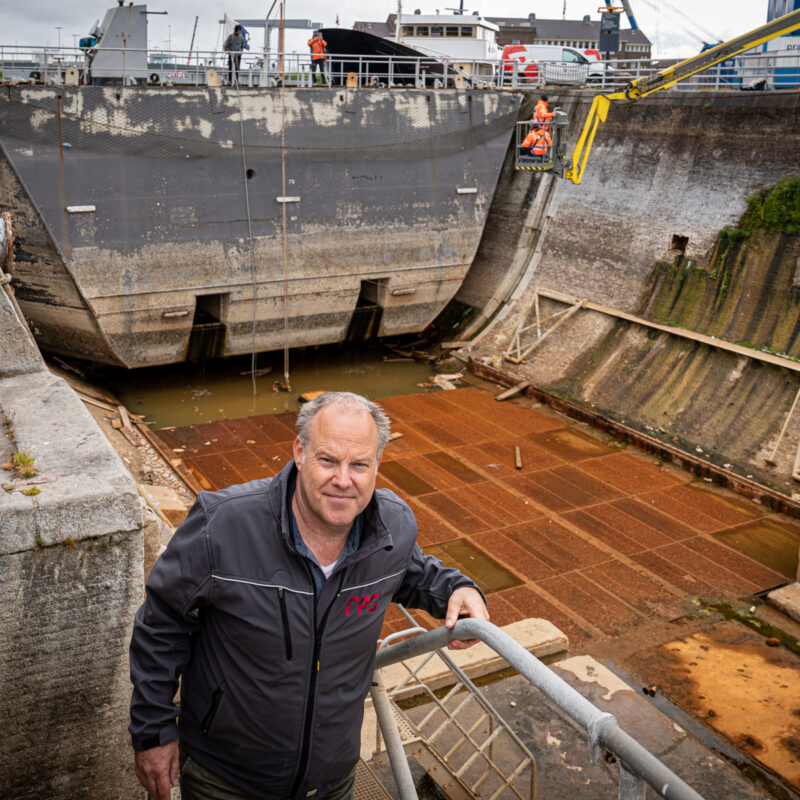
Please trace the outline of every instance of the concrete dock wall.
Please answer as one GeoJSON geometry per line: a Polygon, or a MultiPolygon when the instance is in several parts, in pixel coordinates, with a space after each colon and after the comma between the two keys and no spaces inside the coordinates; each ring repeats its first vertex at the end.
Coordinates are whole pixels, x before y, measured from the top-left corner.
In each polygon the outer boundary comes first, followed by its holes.
{"type": "Polygon", "coordinates": [[[132,619],[143,595],[142,512],[135,485],[82,403],[64,381],[47,372],[4,290],[0,288],[0,424],[0,464],[7,464],[16,451],[30,456],[37,474],[27,478],[10,469],[0,469],[0,671],[2,735],[0,739],[0,797],[9,800],[137,798],[141,793],[132,770],[132,755],[126,729],[130,689],[126,655],[132,619]]]}
{"type": "MultiPolygon", "coordinates": [[[[797,285],[798,237],[776,232],[754,234],[719,257],[719,231],[739,225],[750,197],[778,184],[784,176],[800,173],[800,99],[797,92],[743,93],[684,93],[675,91],[628,106],[613,106],[599,130],[581,186],[559,181],[543,216],[547,227],[513,295],[472,350],[476,357],[502,356],[538,285],[659,322],[800,357],[800,296],[797,285]],[[691,282],[704,284],[688,292],[691,282]]],[[[590,311],[580,311],[551,335],[519,367],[506,363],[509,370],[642,429],[650,429],[693,450],[700,445],[712,457],[787,487],[800,436],[800,408],[776,452],[776,467],[767,464],[800,383],[800,375],[791,369],[767,367],[713,348],[590,311]]],[[[520,196],[528,183],[534,203],[547,188],[541,178],[506,169],[496,192],[520,196]]],[[[576,98],[574,93],[555,98],[555,104],[573,109],[572,142],[579,131],[592,96],[576,98]]],[[[515,219],[503,248],[529,246],[515,219]]],[[[466,287],[492,285],[485,275],[470,275],[466,287]]],[[[542,316],[567,308],[563,304],[542,301],[542,316]]],[[[501,281],[506,263],[486,264],[501,281]]],[[[482,245],[475,263],[481,264],[482,245]]]]}

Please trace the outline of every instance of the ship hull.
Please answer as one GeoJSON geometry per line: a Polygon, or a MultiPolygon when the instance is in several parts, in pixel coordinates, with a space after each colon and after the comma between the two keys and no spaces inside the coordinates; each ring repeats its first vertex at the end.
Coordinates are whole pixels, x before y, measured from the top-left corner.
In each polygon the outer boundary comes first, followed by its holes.
{"type": "Polygon", "coordinates": [[[490,91],[351,89],[259,89],[244,91],[196,88],[11,87],[0,96],[0,145],[5,160],[2,204],[13,211],[18,241],[13,277],[20,305],[35,325],[42,348],[98,361],[135,367],[183,361],[191,352],[191,336],[209,323],[219,331],[211,354],[223,356],[344,340],[356,305],[372,304],[381,309],[379,336],[424,330],[458,290],[476,252],[518,110],[518,97],[490,91]]]}

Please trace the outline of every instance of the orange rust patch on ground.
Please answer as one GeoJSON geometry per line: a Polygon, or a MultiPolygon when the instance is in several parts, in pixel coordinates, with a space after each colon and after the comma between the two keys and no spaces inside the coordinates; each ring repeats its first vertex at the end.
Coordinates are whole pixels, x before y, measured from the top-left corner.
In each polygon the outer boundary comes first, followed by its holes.
{"type": "Polygon", "coordinates": [[[767,647],[764,638],[733,622],[726,622],[652,649],[633,654],[627,662],[630,667],[658,685],[661,691],[682,708],[690,712],[730,740],[736,747],[781,776],[794,786],[800,787],[800,659],[787,649],[767,647]]]}
{"type": "MultiPolygon", "coordinates": [[[[550,411],[538,411],[512,401],[497,403],[489,392],[472,387],[454,391],[393,397],[381,401],[401,437],[387,445],[377,486],[389,488],[409,502],[418,519],[420,544],[467,568],[486,587],[493,620],[502,625],[532,616],[546,616],[568,634],[574,650],[586,639],[619,634],[651,618],[668,620],[682,614],[681,605],[687,594],[740,597],[780,585],[793,577],[776,557],[764,564],[738,544],[755,525],[785,532],[787,542],[797,535],[798,525],[724,490],[694,480],[688,472],[656,465],[652,459],[632,451],[622,452],[550,411]],[[515,469],[514,447],[521,448],[522,470],[515,469]]],[[[276,474],[291,457],[295,414],[287,413],[156,431],[166,447],[180,450],[181,469],[189,468],[200,483],[214,489],[276,474]]],[[[408,626],[400,617],[387,615],[384,634],[408,626]]]]}

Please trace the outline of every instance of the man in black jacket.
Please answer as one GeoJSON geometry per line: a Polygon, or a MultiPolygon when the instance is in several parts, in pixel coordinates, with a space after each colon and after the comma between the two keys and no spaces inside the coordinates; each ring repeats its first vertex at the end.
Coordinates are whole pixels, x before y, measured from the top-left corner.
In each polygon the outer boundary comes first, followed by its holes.
{"type": "Polygon", "coordinates": [[[223,47],[224,51],[228,53],[229,81],[230,86],[238,85],[240,65],[243,51],[248,47],[241,25],[236,24],[233,33],[228,36],[225,41],[223,47]]]}
{"type": "MultiPolygon", "coordinates": [[[[425,609],[452,628],[460,614],[488,619],[482,595],[469,579],[422,552],[416,543],[416,523],[408,506],[389,490],[375,490],[376,471],[389,433],[389,420],[378,405],[351,393],[325,393],[300,410],[293,460],[274,478],[233,486],[214,494],[203,492],[150,575],[145,603],[136,615],[131,646],[131,675],[134,686],[130,727],[138,777],[155,800],[167,800],[179,773],[183,800],[293,799],[342,800],[351,797],[355,764],[358,759],[363,703],[372,679],[376,643],[389,602],[425,609]],[[181,675],[180,718],[172,701],[181,675]]],[[[451,646],[464,648],[473,642],[453,642],[451,646]]]]}

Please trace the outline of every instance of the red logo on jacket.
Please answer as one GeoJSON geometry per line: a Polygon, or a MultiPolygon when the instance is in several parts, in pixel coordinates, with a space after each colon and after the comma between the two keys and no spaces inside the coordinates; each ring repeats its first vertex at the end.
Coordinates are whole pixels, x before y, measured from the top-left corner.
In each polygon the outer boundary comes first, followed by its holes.
{"type": "Polygon", "coordinates": [[[373,595],[353,596],[348,599],[345,610],[345,615],[348,616],[352,613],[359,615],[363,613],[372,613],[376,611],[380,594],[371,594],[373,595]]]}

